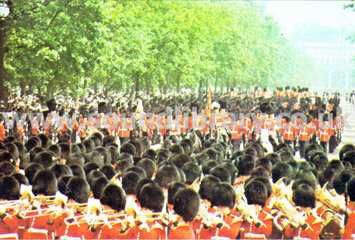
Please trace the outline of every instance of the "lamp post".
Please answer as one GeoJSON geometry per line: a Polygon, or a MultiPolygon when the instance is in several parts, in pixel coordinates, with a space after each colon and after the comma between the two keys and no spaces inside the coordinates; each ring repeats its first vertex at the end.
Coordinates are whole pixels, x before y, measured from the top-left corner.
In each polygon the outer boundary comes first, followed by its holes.
{"type": "Polygon", "coordinates": [[[9,7],[8,7],[7,3],[3,2],[0,2],[0,101],[2,102],[6,100],[6,89],[4,85],[5,79],[4,59],[4,49],[5,25],[5,18],[9,15],[10,11],[9,7]]]}

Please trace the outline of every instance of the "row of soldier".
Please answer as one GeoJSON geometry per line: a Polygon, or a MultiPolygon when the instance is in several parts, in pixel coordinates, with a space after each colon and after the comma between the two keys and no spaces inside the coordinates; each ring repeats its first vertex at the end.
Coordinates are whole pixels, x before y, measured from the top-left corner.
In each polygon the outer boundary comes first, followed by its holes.
{"type": "MultiPolygon", "coordinates": [[[[295,150],[300,149],[300,156],[304,157],[305,146],[310,142],[319,142],[327,152],[333,152],[340,142],[343,123],[338,95],[332,96],[325,102],[320,96],[309,95],[307,88],[294,91],[287,88],[283,92],[278,89],[274,94],[265,98],[266,93],[257,90],[252,94],[237,94],[233,91],[227,96],[204,96],[200,104],[199,99],[183,95],[176,97],[144,99],[137,101],[129,100],[129,104],[112,101],[101,101],[97,99],[97,106],[79,103],[75,107],[69,108],[67,102],[59,106],[53,98],[47,103],[48,109],[44,111],[44,121],[39,123],[37,118],[27,119],[28,124],[13,124],[14,128],[10,129],[6,126],[0,125],[0,141],[13,132],[19,133],[20,138],[37,134],[42,131],[56,134],[71,133],[71,142],[75,142],[87,136],[89,129],[98,128],[103,125],[108,126],[110,134],[119,137],[123,143],[133,136],[147,136],[155,143],[160,143],[166,138],[172,136],[183,137],[193,129],[198,128],[200,135],[211,134],[214,128],[219,129],[225,142],[233,145],[233,151],[239,150],[248,142],[253,142],[260,137],[264,145],[269,151],[274,150],[278,143],[285,142],[292,146],[295,150]],[[204,113],[208,118],[200,117],[193,118],[192,109],[197,109],[197,113],[204,113]],[[144,123],[137,123],[135,117],[126,117],[135,114],[144,123]],[[171,116],[159,118],[160,114],[169,112],[171,116]],[[147,112],[154,113],[153,118],[148,118],[147,112]],[[188,98],[187,102],[179,102],[182,97],[188,98]],[[95,118],[89,118],[90,114],[97,113],[95,118]],[[301,116],[294,121],[290,116],[301,116]],[[59,119],[53,118],[56,114],[61,117],[59,119]],[[285,114],[289,115],[279,118],[280,114],[285,114]],[[185,112],[183,106],[188,106],[185,112]],[[78,118],[71,119],[74,115],[78,118]],[[114,117],[103,117],[109,115],[114,117]],[[166,111],[172,109],[176,111],[166,111]]],[[[15,109],[21,112],[26,110],[21,107],[15,109]]],[[[126,101],[130,98],[122,100],[126,101]]]]}

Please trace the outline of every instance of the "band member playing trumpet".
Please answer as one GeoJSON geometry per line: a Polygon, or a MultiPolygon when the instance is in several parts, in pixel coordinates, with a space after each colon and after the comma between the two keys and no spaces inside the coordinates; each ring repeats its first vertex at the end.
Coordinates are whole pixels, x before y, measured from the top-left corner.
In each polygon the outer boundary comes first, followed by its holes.
{"type": "Polygon", "coordinates": [[[190,223],[194,220],[198,213],[200,205],[200,199],[198,193],[194,190],[190,188],[185,188],[187,189],[182,189],[177,192],[175,196],[174,203],[174,211],[178,216],[177,220],[174,224],[169,230],[168,239],[194,239],[195,235],[192,226],[191,228],[192,223],[190,223]]]}
{"type": "Polygon", "coordinates": [[[129,222],[125,220],[126,215],[124,211],[126,203],[126,195],[122,188],[116,185],[111,183],[104,188],[100,198],[100,201],[103,207],[104,211],[111,210],[115,211],[111,216],[109,215],[106,217],[108,218],[107,222],[102,222],[103,225],[100,229],[98,237],[100,239],[134,239],[135,235],[135,231],[134,228],[129,228],[129,222]]]}
{"type": "Polygon", "coordinates": [[[163,210],[165,201],[164,196],[163,190],[157,185],[153,183],[148,184],[144,185],[139,194],[138,200],[141,206],[141,215],[136,217],[136,223],[137,239],[160,239],[165,238],[165,228],[162,222],[162,218],[152,217],[148,216],[154,213],[158,213],[156,216],[159,216],[159,213],[161,214],[163,210]]]}
{"type": "Polygon", "coordinates": [[[265,185],[261,182],[256,180],[252,180],[247,184],[245,186],[245,190],[244,194],[246,198],[248,205],[252,205],[254,207],[253,211],[247,211],[247,209],[239,209],[244,217],[244,221],[240,230],[240,239],[264,239],[272,234],[272,229],[273,219],[268,209],[265,205],[268,197],[267,189],[265,185]]]}

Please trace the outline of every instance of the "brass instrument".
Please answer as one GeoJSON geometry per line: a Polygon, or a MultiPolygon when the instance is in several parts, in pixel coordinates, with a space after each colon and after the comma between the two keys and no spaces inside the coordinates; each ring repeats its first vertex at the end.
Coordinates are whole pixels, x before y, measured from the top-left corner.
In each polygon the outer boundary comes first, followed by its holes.
{"type": "Polygon", "coordinates": [[[316,199],[332,210],[341,214],[345,214],[346,210],[346,208],[344,205],[344,201],[343,197],[340,196],[335,194],[331,194],[327,189],[327,184],[325,184],[322,189],[319,190],[316,195],[316,199]]]}
{"type": "Polygon", "coordinates": [[[279,179],[276,183],[272,185],[272,196],[273,196],[277,198],[281,198],[285,197],[294,207],[295,204],[293,203],[292,196],[292,192],[291,187],[286,185],[285,183],[286,177],[282,177],[284,178],[279,179]]]}
{"type": "Polygon", "coordinates": [[[110,179],[110,182],[119,186],[122,187],[122,182],[121,184],[120,178],[123,173],[122,172],[118,172],[115,176],[110,179]]]}
{"type": "Polygon", "coordinates": [[[340,232],[344,227],[344,219],[346,211],[346,207],[344,204],[344,199],[340,196],[335,193],[332,193],[327,190],[327,184],[325,184],[322,189],[318,190],[316,195],[316,199],[324,205],[327,208],[319,215],[324,219],[322,235],[322,238],[333,238],[340,237],[340,232]]]}
{"type": "Polygon", "coordinates": [[[189,187],[193,189],[197,192],[199,191],[200,181],[200,177],[196,178],[195,180],[189,187]]]}
{"type": "Polygon", "coordinates": [[[295,206],[292,200],[292,192],[290,188],[284,183],[285,178],[280,178],[272,187],[272,196],[274,197],[272,205],[274,211],[270,212],[274,215],[276,214],[273,220],[275,225],[279,231],[282,231],[290,225],[294,226],[292,227],[304,226],[305,222],[305,216],[303,212],[299,212],[295,206]]]}
{"type": "Polygon", "coordinates": [[[274,223],[277,228],[281,231],[282,231],[291,224],[293,227],[297,227],[304,224],[304,219],[305,215],[300,212],[285,198],[276,198],[273,204],[273,208],[277,209],[279,212],[274,218],[274,223]]]}
{"type": "Polygon", "coordinates": [[[249,205],[246,200],[244,195],[239,199],[238,204],[236,204],[234,208],[234,212],[238,212],[241,213],[242,218],[249,222],[250,223],[254,223],[257,225],[265,225],[258,219],[258,215],[259,209],[254,205],[249,205]]]}

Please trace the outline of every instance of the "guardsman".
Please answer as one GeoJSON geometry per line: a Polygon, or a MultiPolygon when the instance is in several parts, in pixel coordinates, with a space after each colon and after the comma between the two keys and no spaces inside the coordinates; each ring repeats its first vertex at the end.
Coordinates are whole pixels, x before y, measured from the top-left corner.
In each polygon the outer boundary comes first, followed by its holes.
{"type": "Polygon", "coordinates": [[[37,117],[33,117],[35,118],[31,121],[32,132],[31,133],[32,135],[36,135],[39,134],[39,130],[40,126],[38,122],[37,117]]]}
{"type": "Polygon", "coordinates": [[[320,144],[323,148],[325,153],[329,152],[328,151],[328,145],[330,137],[331,130],[329,126],[328,119],[328,115],[326,112],[323,116],[322,126],[321,124],[318,131],[318,136],[320,143],[320,144]]]}
{"type": "Polygon", "coordinates": [[[4,122],[3,120],[0,124],[0,141],[4,141],[6,136],[6,130],[4,126],[4,122]]]}
{"type": "MultiPolygon", "coordinates": [[[[0,239],[18,239],[18,229],[21,224],[21,220],[17,216],[16,209],[13,209],[9,211],[0,211],[0,239]]],[[[0,178],[0,199],[7,201],[18,200],[20,196],[20,185],[14,177],[10,176],[4,176],[0,178]]],[[[4,207],[7,205],[3,205],[4,207]]]]}
{"type": "Polygon", "coordinates": [[[285,116],[286,123],[283,136],[284,142],[289,145],[292,146],[298,135],[297,134],[297,129],[295,128],[290,120],[290,118],[286,117],[285,116]]]}
{"type": "Polygon", "coordinates": [[[309,142],[312,135],[313,134],[315,134],[315,131],[312,131],[311,124],[312,119],[311,116],[307,116],[307,123],[304,127],[300,129],[299,134],[299,140],[300,152],[300,156],[301,158],[305,158],[305,149],[309,142]]]}
{"type": "Polygon", "coordinates": [[[270,211],[266,205],[265,207],[268,197],[267,188],[261,181],[253,180],[245,185],[245,190],[244,194],[247,200],[247,204],[252,206],[255,209],[249,213],[246,208],[239,209],[245,217],[242,225],[240,231],[240,239],[264,239],[272,234],[272,230],[273,218],[269,211],[270,211]]]}
{"type": "Polygon", "coordinates": [[[215,238],[232,239],[236,239],[239,233],[243,221],[241,217],[236,215],[233,211],[236,200],[236,194],[233,186],[228,183],[220,183],[215,186],[213,194],[212,204],[216,209],[215,215],[217,220],[219,217],[218,226],[212,226],[216,229],[213,232],[215,238]]]}
{"type": "Polygon", "coordinates": [[[177,192],[175,196],[174,202],[174,206],[173,210],[178,216],[176,221],[171,225],[169,230],[168,239],[195,239],[195,234],[192,227],[190,223],[195,219],[198,213],[200,205],[200,200],[199,196],[197,192],[190,188],[185,188],[187,189],[182,189],[177,192]]]}
{"type": "Polygon", "coordinates": [[[133,239],[136,237],[135,232],[135,228],[129,228],[129,221],[125,221],[126,213],[124,212],[126,203],[126,195],[122,188],[116,185],[117,184],[110,183],[104,188],[100,197],[100,202],[103,207],[103,211],[108,211],[112,210],[114,212],[107,214],[108,222],[103,222],[103,226],[99,229],[98,239],[133,239]]]}
{"type": "Polygon", "coordinates": [[[130,116],[125,116],[123,119],[122,114],[120,120],[119,133],[119,137],[122,144],[128,141],[129,139],[132,128],[132,124],[130,116]]]}
{"type": "Polygon", "coordinates": [[[160,133],[163,138],[163,141],[165,137],[167,132],[167,118],[164,116],[162,116],[160,117],[156,120],[161,122],[160,123],[158,126],[158,129],[160,133]]]}
{"type": "Polygon", "coordinates": [[[322,226],[323,220],[314,212],[315,206],[315,190],[307,184],[303,183],[295,187],[293,191],[292,199],[296,206],[300,207],[299,217],[296,226],[291,224],[285,231],[285,235],[287,238],[308,239],[319,239],[319,236],[322,230],[323,224],[322,226]]]}
{"type": "MultiPolygon", "coordinates": [[[[54,229],[49,225],[47,223],[49,219],[49,215],[43,215],[42,211],[46,212],[45,211],[46,207],[41,210],[40,202],[38,202],[37,209],[36,211],[29,211],[24,214],[25,230],[24,239],[47,239],[54,236],[54,229]]],[[[56,194],[57,190],[57,180],[55,175],[52,171],[48,170],[41,170],[35,174],[33,181],[32,187],[32,191],[35,196],[52,196],[56,194]]]]}
{"type": "MultiPolygon", "coordinates": [[[[61,226],[56,229],[56,236],[63,237],[85,238],[84,237],[87,233],[88,227],[88,223],[84,221],[83,222],[79,221],[84,217],[83,212],[75,210],[66,216],[71,219],[63,218],[63,222],[61,226]]],[[[68,205],[73,204],[73,205],[78,204],[84,204],[88,203],[90,195],[90,187],[86,180],[82,178],[78,177],[73,177],[67,182],[66,196],[68,196],[68,205]]],[[[96,235],[97,239],[98,232],[90,234],[96,235]]]]}
{"type": "Polygon", "coordinates": [[[235,121],[237,122],[234,122],[231,128],[231,136],[233,148],[233,152],[240,150],[240,146],[242,142],[243,133],[243,129],[241,125],[239,120],[235,121]]]}
{"type": "Polygon", "coordinates": [[[165,200],[163,190],[158,186],[154,183],[149,183],[144,185],[140,191],[138,198],[141,207],[141,211],[138,213],[138,217],[136,219],[136,232],[137,239],[166,239],[166,234],[165,227],[162,221],[162,213],[164,206],[165,200]]]}
{"type": "Polygon", "coordinates": [[[342,239],[353,239],[355,235],[355,177],[352,177],[347,184],[347,193],[350,201],[347,205],[347,208],[350,212],[346,218],[345,227],[342,235],[342,239]]]}

